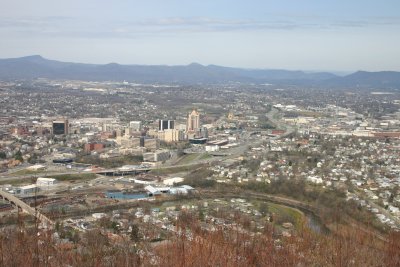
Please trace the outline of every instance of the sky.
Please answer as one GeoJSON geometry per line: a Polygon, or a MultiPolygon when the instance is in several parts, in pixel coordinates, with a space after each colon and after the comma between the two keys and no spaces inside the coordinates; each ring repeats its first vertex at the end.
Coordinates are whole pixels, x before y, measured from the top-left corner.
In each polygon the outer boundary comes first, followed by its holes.
{"type": "Polygon", "coordinates": [[[358,70],[375,71],[389,70],[400,71],[400,0],[394,0],[248,0],[56,0],[0,0],[0,58],[9,58],[33,55],[41,55],[46,58],[62,61],[103,64],[113,62],[122,64],[171,65],[184,65],[196,62],[205,65],[211,64],[235,67],[251,68],[349,72],[358,70]]]}

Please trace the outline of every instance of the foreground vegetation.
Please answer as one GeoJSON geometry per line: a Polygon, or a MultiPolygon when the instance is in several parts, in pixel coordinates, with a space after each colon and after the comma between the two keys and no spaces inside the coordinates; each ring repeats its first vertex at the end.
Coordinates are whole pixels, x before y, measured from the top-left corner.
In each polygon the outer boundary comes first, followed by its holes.
{"type": "Polygon", "coordinates": [[[143,157],[141,156],[128,155],[126,156],[115,157],[108,159],[102,159],[97,156],[87,155],[79,155],[75,160],[75,162],[80,163],[94,165],[99,166],[105,168],[113,168],[120,167],[124,165],[136,165],[140,164],[143,160],[143,157]]]}
{"type": "Polygon", "coordinates": [[[66,237],[69,241],[58,237],[63,234],[53,231],[39,231],[35,228],[25,228],[22,223],[17,229],[0,231],[0,266],[400,266],[400,233],[394,233],[388,234],[386,243],[372,236],[355,228],[341,227],[335,235],[320,235],[310,232],[306,227],[291,237],[277,236],[274,228],[266,226],[255,234],[242,228],[239,220],[236,226],[227,227],[221,226],[212,231],[203,230],[199,218],[192,214],[183,212],[176,222],[176,232],[168,239],[161,242],[156,241],[144,241],[141,235],[141,229],[133,227],[130,235],[119,235],[111,234],[99,229],[95,229],[82,233],[76,232],[72,235],[66,237]]]}

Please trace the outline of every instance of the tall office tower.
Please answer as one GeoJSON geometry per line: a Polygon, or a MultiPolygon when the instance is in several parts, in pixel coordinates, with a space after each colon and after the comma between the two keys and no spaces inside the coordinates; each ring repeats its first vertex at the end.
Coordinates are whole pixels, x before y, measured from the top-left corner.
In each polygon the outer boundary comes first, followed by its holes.
{"type": "Polygon", "coordinates": [[[207,128],[203,126],[204,127],[199,128],[197,132],[197,135],[200,137],[204,138],[208,138],[208,130],[207,128]]]}
{"type": "Polygon", "coordinates": [[[187,124],[187,132],[196,132],[200,127],[200,114],[195,110],[194,110],[188,115],[187,124]]]}
{"type": "Polygon", "coordinates": [[[161,131],[169,129],[174,129],[174,120],[159,120],[159,131],[161,131]]]}
{"type": "Polygon", "coordinates": [[[55,135],[61,135],[68,134],[68,120],[66,119],[61,120],[53,121],[52,126],[54,136],[55,135]]]}

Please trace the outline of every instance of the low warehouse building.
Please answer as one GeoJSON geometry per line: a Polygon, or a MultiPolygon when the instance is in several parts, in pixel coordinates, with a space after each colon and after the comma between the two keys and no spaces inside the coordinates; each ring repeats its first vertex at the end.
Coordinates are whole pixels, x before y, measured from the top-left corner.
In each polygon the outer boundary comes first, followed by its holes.
{"type": "Polygon", "coordinates": [[[38,178],[36,182],[36,185],[40,187],[45,187],[52,186],[57,183],[57,180],[53,178],[38,178]]]}
{"type": "Polygon", "coordinates": [[[18,195],[27,195],[36,193],[40,191],[40,188],[35,184],[31,184],[33,185],[29,185],[16,188],[15,193],[18,195]]]}

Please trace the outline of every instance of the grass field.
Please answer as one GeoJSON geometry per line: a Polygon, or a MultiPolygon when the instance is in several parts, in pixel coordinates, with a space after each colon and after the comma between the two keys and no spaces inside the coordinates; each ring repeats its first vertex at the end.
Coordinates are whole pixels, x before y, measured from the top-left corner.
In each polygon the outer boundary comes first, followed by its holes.
{"type": "Polygon", "coordinates": [[[8,179],[6,180],[0,180],[0,185],[13,185],[13,186],[29,183],[33,182],[32,181],[31,179],[8,179]]]}
{"type": "Polygon", "coordinates": [[[193,170],[197,168],[203,164],[200,163],[189,167],[183,166],[175,166],[177,167],[172,166],[167,168],[157,169],[151,170],[150,173],[158,175],[165,175],[177,173],[188,172],[193,170]]]}
{"type": "Polygon", "coordinates": [[[202,154],[199,158],[199,160],[203,160],[207,159],[212,158],[212,154],[211,156],[209,153],[206,153],[202,154]]]}
{"type": "Polygon", "coordinates": [[[43,173],[43,171],[35,171],[33,170],[23,169],[18,171],[8,174],[10,175],[8,176],[16,176],[31,175],[35,175],[43,173]]]}
{"type": "Polygon", "coordinates": [[[73,174],[57,175],[53,175],[47,177],[58,179],[56,180],[60,181],[83,181],[90,180],[96,178],[96,174],[90,173],[85,173],[83,174],[73,174]]]}
{"type": "Polygon", "coordinates": [[[296,228],[302,227],[302,226],[304,222],[304,214],[300,211],[296,209],[290,207],[277,204],[273,203],[267,203],[269,212],[274,213],[280,222],[281,221],[285,221],[285,220],[293,223],[296,228]]]}
{"type": "Polygon", "coordinates": [[[200,155],[196,153],[194,154],[187,154],[181,157],[177,163],[175,163],[181,165],[184,164],[188,164],[195,160],[200,156],[200,155]]]}
{"type": "Polygon", "coordinates": [[[187,168],[189,167],[170,167],[172,168],[164,169],[156,169],[151,171],[150,173],[158,175],[165,175],[177,173],[182,172],[186,172],[191,170],[187,168]]]}

